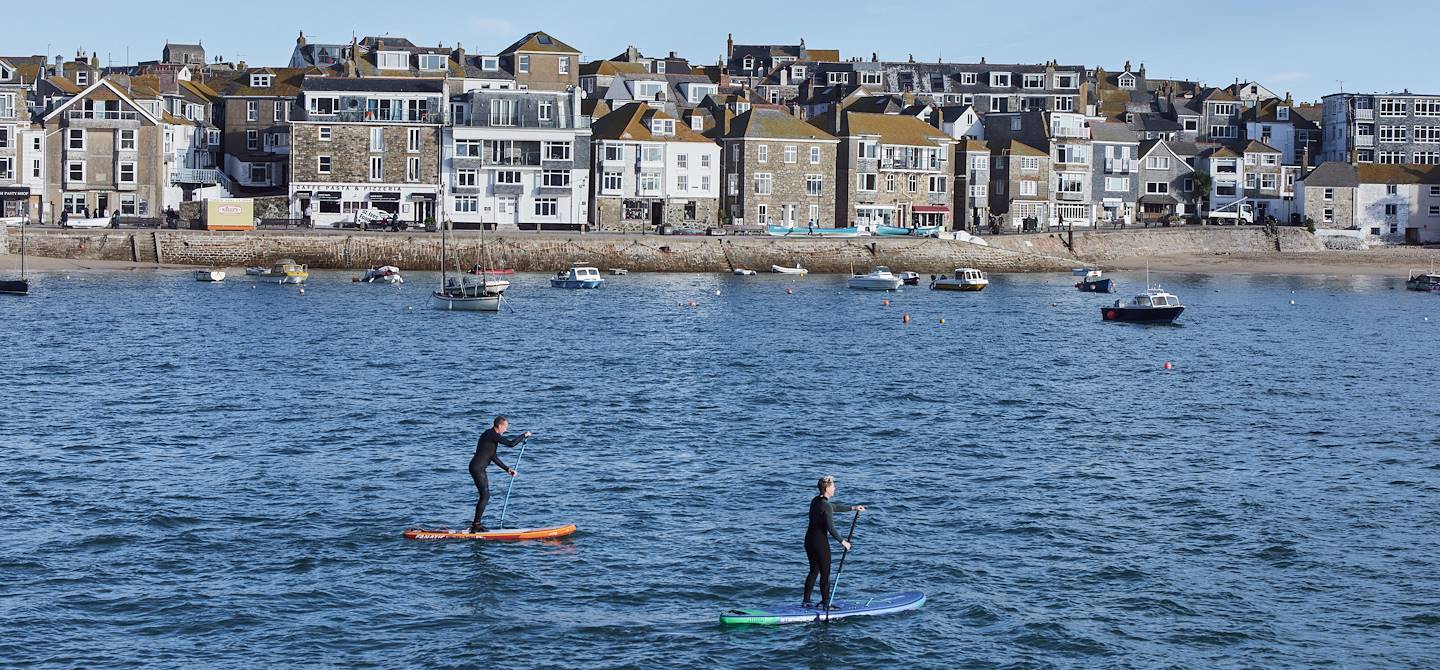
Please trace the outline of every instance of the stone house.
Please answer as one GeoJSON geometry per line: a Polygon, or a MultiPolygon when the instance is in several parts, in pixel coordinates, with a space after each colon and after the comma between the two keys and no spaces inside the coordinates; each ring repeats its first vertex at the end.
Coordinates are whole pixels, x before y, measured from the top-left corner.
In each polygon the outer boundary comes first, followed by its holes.
{"type": "Polygon", "coordinates": [[[30,184],[26,181],[32,167],[42,167],[43,155],[32,146],[38,136],[43,143],[43,134],[32,133],[28,97],[30,87],[19,65],[6,58],[0,57],[0,217],[5,219],[29,217],[34,220],[40,220],[40,211],[33,206],[30,184]]]}
{"type": "Polygon", "coordinates": [[[240,192],[249,195],[284,193],[290,179],[291,110],[307,74],[321,74],[315,68],[248,68],[242,63],[237,71],[221,73],[194,84],[214,99],[214,123],[220,131],[221,168],[240,192]]]}
{"type": "Polygon", "coordinates": [[[522,89],[564,91],[579,85],[580,62],[581,52],[542,31],[538,31],[527,34],[499,53],[501,66],[514,73],[515,84],[522,89]]]}
{"type": "Polygon", "coordinates": [[[116,213],[133,216],[154,216],[162,207],[166,179],[163,146],[163,121],[107,78],[101,78],[45,114],[40,122],[46,136],[55,139],[45,143],[45,201],[59,204],[59,210],[52,210],[52,218],[58,218],[60,209],[73,216],[107,216],[116,213]]]}
{"type": "Polygon", "coordinates": [[[1137,191],[1139,208],[1137,220],[1146,224],[1157,222],[1172,214],[1183,218],[1197,214],[1195,184],[1192,176],[1194,171],[1181,149],[1177,150],[1177,145],[1183,147],[1189,144],[1154,139],[1146,140],[1139,145],[1137,152],[1139,170],[1137,191]]]}
{"type": "Polygon", "coordinates": [[[992,154],[989,145],[982,140],[962,135],[953,149],[954,181],[954,206],[956,228],[976,232],[980,231],[990,220],[990,199],[992,154]]]}
{"type": "Polygon", "coordinates": [[[1185,106],[1197,116],[1199,125],[1195,140],[1204,143],[1231,143],[1240,140],[1243,124],[1241,120],[1242,104],[1238,98],[1223,89],[1215,88],[1207,88],[1194,98],[1188,101],[1185,106]]]}
{"type": "MultiPolygon", "coordinates": [[[[755,88],[766,84],[767,78],[775,71],[789,68],[792,64],[806,64],[814,62],[837,62],[841,60],[839,50],[829,49],[809,49],[802,38],[797,45],[781,45],[775,44],[749,45],[735,44],[732,34],[727,36],[726,53],[722,68],[723,81],[717,82],[725,85],[746,88],[755,88]]],[[[804,79],[806,75],[802,65],[799,79],[804,79]]],[[[772,85],[779,85],[779,79],[772,85]]],[[[768,89],[761,92],[768,95],[768,89]]],[[[785,86],[791,85],[788,80],[785,86]]]]}
{"type": "Polygon", "coordinates": [[[1356,193],[1359,183],[1355,166],[1347,162],[1330,161],[1323,163],[1308,173],[1297,184],[1297,207],[1301,214],[1302,221],[1312,223],[1318,229],[1344,230],[1357,229],[1359,224],[1356,215],[1356,193]]]}
{"type": "Polygon", "coordinates": [[[644,230],[652,226],[668,225],[691,228],[702,228],[720,225],[719,191],[720,149],[713,141],[696,132],[663,111],[642,103],[631,102],[593,122],[591,224],[601,230],[644,230]]]}
{"type": "Polygon", "coordinates": [[[591,129],[589,119],[581,114],[582,93],[577,87],[566,91],[531,89],[476,89],[450,96],[451,123],[443,129],[444,167],[448,216],[459,227],[579,229],[587,223],[589,214],[591,129]]]}
{"type": "Polygon", "coordinates": [[[955,140],[919,118],[900,114],[858,112],[835,109],[809,122],[839,139],[836,166],[837,200],[837,226],[871,228],[882,225],[907,227],[940,225],[949,228],[953,225],[950,154],[955,140]]]}
{"type": "Polygon", "coordinates": [[[291,125],[289,198],[292,218],[308,218],[318,227],[353,221],[359,211],[377,209],[416,225],[438,219],[437,205],[440,197],[441,129],[445,122],[446,80],[439,78],[405,78],[395,77],[349,78],[311,75],[304,78],[291,125]]]}
{"type": "Polygon", "coordinates": [[[1099,207],[1097,211],[1097,222],[1130,224],[1137,220],[1137,206],[1141,185],[1140,180],[1139,139],[1136,133],[1120,122],[1091,122],[1089,126],[1091,146],[1094,155],[1092,163],[1092,192],[1099,207]]]}
{"type": "Polygon", "coordinates": [[[725,220],[736,225],[775,225],[789,227],[835,227],[836,183],[836,152],[839,141],[828,133],[783,111],[766,108],[754,108],[732,120],[729,130],[720,139],[722,154],[721,179],[724,185],[721,200],[725,220]]]}
{"type": "Polygon", "coordinates": [[[1418,244],[1440,242],[1440,166],[1420,165],[1359,164],[1356,168],[1358,184],[1355,197],[1355,223],[1363,233],[1394,243],[1418,244]]]}
{"type": "Polygon", "coordinates": [[[1283,164],[1283,153],[1275,148],[1258,141],[1251,140],[1238,149],[1243,159],[1244,196],[1254,204],[1254,221],[1258,223],[1270,215],[1281,221],[1288,220],[1293,206],[1293,182],[1287,183],[1287,172],[1283,164]]]}
{"type": "Polygon", "coordinates": [[[1052,174],[1051,153],[1017,140],[989,140],[988,144],[991,154],[992,177],[989,197],[992,226],[1004,226],[1012,230],[1023,230],[1045,226],[1051,219],[1052,174]]]}

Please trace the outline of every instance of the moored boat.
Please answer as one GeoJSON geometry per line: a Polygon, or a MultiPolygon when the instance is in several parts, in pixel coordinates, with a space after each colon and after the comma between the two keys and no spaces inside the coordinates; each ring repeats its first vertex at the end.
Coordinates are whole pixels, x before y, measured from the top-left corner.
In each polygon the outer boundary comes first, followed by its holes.
{"type": "Polygon", "coordinates": [[[986,288],[989,282],[984,272],[973,268],[957,268],[952,276],[943,275],[931,281],[930,288],[934,290],[963,291],[980,291],[986,288]]]}
{"type": "Polygon", "coordinates": [[[1136,295],[1127,304],[1118,299],[1111,305],[1101,307],[1102,320],[1109,321],[1152,323],[1172,323],[1185,309],[1178,297],[1158,287],[1147,288],[1145,293],[1136,295]]]}
{"type": "Polygon", "coordinates": [[[1406,282],[1406,286],[1407,290],[1428,292],[1440,292],[1440,274],[1432,271],[1427,273],[1418,273],[1412,272],[1406,282]]]}
{"type": "Polygon", "coordinates": [[[250,266],[245,269],[245,274],[248,276],[268,276],[272,274],[272,269],[268,267],[256,266],[250,266]]]}
{"type": "Polygon", "coordinates": [[[766,232],[772,236],[817,236],[840,237],[855,237],[859,235],[858,227],[838,228],[806,227],[792,227],[769,225],[766,232]]]}
{"type": "Polygon", "coordinates": [[[608,273],[613,276],[620,276],[627,275],[629,271],[624,268],[609,268],[608,273]]]}
{"type": "Polygon", "coordinates": [[[305,283],[309,275],[307,266],[296,262],[292,259],[280,259],[271,267],[270,272],[266,275],[279,284],[301,284],[305,283]]]}
{"type": "Polygon", "coordinates": [[[29,283],[26,277],[26,242],[24,225],[23,221],[20,225],[20,278],[12,280],[0,280],[0,294],[23,295],[28,295],[29,283]]]}
{"type": "Polygon", "coordinates": [[[788,267],[777,265],[772,265],[770,271],[773,273],[797,275],[806,275],[809,271],[797,264],[795,267],[788,267]]]}
{"type": "Polygon", "coordinates": [[[888,266],[875,266],[869,273],[862,275],[855,274],[850,277],[847,283],[848,287],[853,289],[874,290],[894,290],[902,286],[902,280],[893,274],[888,266]]]}
{"type": "Polygon", "coordinates": [[[1115,288],[1115,283],[1112,278],[1104,277],[1102,271],[1098,270],[1088,270],[1082,280],[1074,285],[1080,292],[1098,292],[1107,293],[1114,292],[1115,288]]]}
{"type": "Polygon", "coordinates": [[[369,283],[400,284],[404,281],[402,276],[398,267],[387,265],[376,268],[369,269],[361,279],[362,282],[369,283]]]}
{"type": "Polygon", "coordinates": [[[751,269],[740,268],[736,268],[731,272],[735,275],[740,276],[753,276],[757,274],[755,270],[751,269]]]}
{"type": "Polygon", "coordinates": [[[575,265],[567,270],[560,271],[550,279],[550,285],[554,288],[581,289],[591,289],[599,287],[604,281],[596,267],[575,265]]]}
{"type": "Polygon", "coordinates": [[[508,268],[486,268],[477,262],[467,273],[475,275],[514,275],[516,270],[508,268]]]}
{"type": "Polygon", "coordinates": [[[431,302],[434,308],[452,311],[481,311],[498,312],[502,299],[501,294],[492,290],[484,276],[464,275],[448,276],[444,278],[440,289],[432,292],[431,302]]]}
{"type": "Polygon", "coordinates": [[[875,226],[875,234],[878,236],[903,236],[926,237],[934,236],[944,227],[940,226],[929,226],[911,227],[880,225],[875,226]]]}
{"type": "Polygon", "coordinates": [[[204,269],[194,271],[193,275],[196,281],[205,282],[220,282],[224,281],[226,277],[226,273],[222,270],[204,269]]]}
{"type": "Polygon", "coordinates": [[[918,273],[911,271],[904,272],[901,272],[898,276],[902,281],[902,285],[913,286],[918,285],[921,277],[918,273]]]}

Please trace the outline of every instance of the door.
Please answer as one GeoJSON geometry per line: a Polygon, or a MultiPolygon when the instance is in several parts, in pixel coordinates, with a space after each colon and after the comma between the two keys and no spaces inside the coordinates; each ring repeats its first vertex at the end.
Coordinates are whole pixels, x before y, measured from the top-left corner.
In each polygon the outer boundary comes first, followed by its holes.
{"type": "Polygon", "coordinates": [[[92,216],[99,218],[100,217],[106,217],[110,215],[109,202],[109,196],[105,193],[101,193],[97,195],[97,201],[96,211],[92,213],[92,216]]]}
{"type": "Polygon", "coordinates": [[[654,226],[659,226],[663,224],[664,218],[664,214],[663,203],[660,201],[653,201],[651,204],[651,221],[654,226]]]}
{"type": "Polygon", "coordinates": [[[518,204],[516,196],[499,196],[497,199],[497,207],[496,226],[502,225],[513,226],[517,225],[518,204]]]}
{"type": "Polygon", "coordinates": [[[422,201],[414,202],[413,212],[413,223],[417,225],[422,225],[429,219],[433,217],[434,213],[435,203],[431,201],[422,201]]]}

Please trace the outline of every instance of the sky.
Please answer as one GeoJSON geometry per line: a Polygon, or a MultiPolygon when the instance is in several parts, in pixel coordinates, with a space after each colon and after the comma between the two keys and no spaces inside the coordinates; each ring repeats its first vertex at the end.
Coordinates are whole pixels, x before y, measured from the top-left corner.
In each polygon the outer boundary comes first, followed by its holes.
{"type": "Polygon", "coordinates": [[[713,64],[724,53],[727,31],[741,44],[795,44],[803,37],[810,48],[840,48],[842,56],[920,61],[1038,63],[1054,59],[1063,64],[1118,69],[1127,61],[1146,64],[1148,76],[1193,79],[1217,86],[1253,79],[1282,95],[1289,90],[1300,102],[1338,91],[1411,91],[1440,93],[1433,69],[1440,4],[1407,0],[1376,2],[1317,0],[1302,3],[1216,0],[1207,3],[1117,0],[1101,4],[1039,1],[1008,3],[932,0],[786,2],[745,0],[709,3],[551,0],[543,3],[406,3],[348,0],[342,4],[286,1],[168,3],[68,0],[62,13],[46,3],[18,3],[5,14],[23,29],[7,31],[0,55],[64,55],[68,60],[79,50],[98,53],[103,65],[158,59],[165,41],[205,44],[207,54],[254,65],[285,65],[301,29],[311,42],[348,42],[352,35],[398,35],[423,45],[462,43],[468,53],[496,52],[530,31],[542,29],[583,52],[583,60],[613,57],[632,44],[649,56],[675,51],[697,64],[713,64]]]}

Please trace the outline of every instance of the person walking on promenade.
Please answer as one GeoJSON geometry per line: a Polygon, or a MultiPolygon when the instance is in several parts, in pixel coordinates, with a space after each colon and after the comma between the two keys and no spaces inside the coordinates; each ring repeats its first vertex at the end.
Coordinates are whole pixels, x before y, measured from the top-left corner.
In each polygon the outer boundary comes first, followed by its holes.
{"type": "Polygon", "coordinates": [[[496,416],[490,428],[483,432],[477,442],[475,452],[468,465],[468,469],[478,493],[478,497],[470,532],[487,532],[481,521],[490,497],[486,470],[491,462],[504,470],[511,477],[516,476],[517,472],[505,464],[499,457],[497,452],[500,445],[513,447],[532,434],[528,430],[517,437],[508,439],[503,436],[508,428],[508,418],[503,415],[496,416]]]}
{"type": "Polygon", "coordinates": [[[819,479],[817,485],[819,493],[810,503],[807,528],[804,544],[810,568],[805,581],[802,606],[813,607],[812,594],[818,577],[821,594],[820,609],[831,609],[830,598],[831,594],[830,583],[831,553],[829,538],[834,537],[846,551],[851,548],[851,543],[841,537],[834,525],[833,517],[836,512],[864,511],[866,507],[845,505],[830,502],[836,490],[834,478],[827,475],[819,479]]]}

